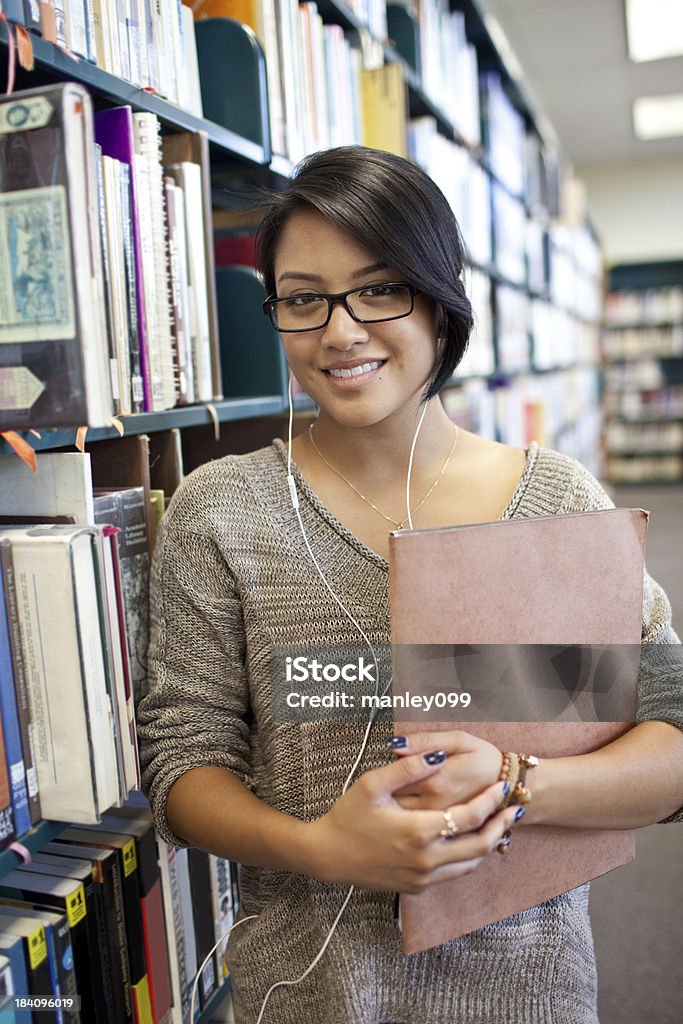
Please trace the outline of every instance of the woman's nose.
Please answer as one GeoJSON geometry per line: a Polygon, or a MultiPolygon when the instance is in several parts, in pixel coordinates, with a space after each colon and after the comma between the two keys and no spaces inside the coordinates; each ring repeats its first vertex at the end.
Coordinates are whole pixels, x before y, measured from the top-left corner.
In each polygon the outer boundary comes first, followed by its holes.
{"type": "Polygon", "coordinates": [[[323,331],[322,342],[324,346],[348,348],[355,344],[367,341],[369,336],[365,325],[355,320],[341,301],[332,307],[330,319],[323,331]]]}

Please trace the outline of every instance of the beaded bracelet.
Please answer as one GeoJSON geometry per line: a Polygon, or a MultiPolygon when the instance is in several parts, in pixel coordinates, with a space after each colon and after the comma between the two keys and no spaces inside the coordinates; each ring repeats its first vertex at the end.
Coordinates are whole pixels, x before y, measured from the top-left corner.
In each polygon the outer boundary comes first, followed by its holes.
{"type": "Polygon", "coordinates": [[[513,804],[525,804],[530,801],[532,794],[526,784],[527,770],[538,766],[538,758],[533,755],[503,751],[502,756],[502,763],[498,781],[505,781],[509,783],[509,791],[500,806],[504,808],[513,804]]]}
{"type": "MultiPolygon", "coordinates": [[[[510,788],[500,807],[505,808],[513,804],[526,804],[531,800],[532,794],[526,785],[526,777],[528,769],[536,767],[539,759],[533,755],[503,751],[501,770],[498,781],[508,781],[510,788]]],[[[504,855],[509,852],[511,844],[511,831],[506,829],[496,847],[497,852],[504,855]]]]}

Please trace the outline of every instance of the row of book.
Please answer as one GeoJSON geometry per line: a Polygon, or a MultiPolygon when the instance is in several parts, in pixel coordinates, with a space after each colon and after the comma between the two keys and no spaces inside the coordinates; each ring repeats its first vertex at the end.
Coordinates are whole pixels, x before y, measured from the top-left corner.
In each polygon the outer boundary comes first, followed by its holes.
{"type": "Polygon", "coordinates": [[[411,120],[408,126],[408,155],[434,179],[447,197],[461,227],[471,261],[482,267],[492,266],[509,281],[536,292],[548,292],[554,303],[584,320],[598,321],[602,306],[602,271],[599,247],[593,236],[583,227],[573,228],[528,216],[526,205],[495,180],[466,149],[441,135],[435,118],[426,116],[411,120]]]}
{"type": "Polygon", "coordinates": [[[151,815],[140,792],[128,805],[104,816],[98,826],[66,827],[30,859],[0,878],[0,955],[9,961],[9,990],[16,996],[44,1000],[44,1009],[34,1014],[21,1006],[21,999],[3,1009],[3,1021],[67,1024],[191,1024],[192,991],[197,980],[196,1010],[200,1011],[228,978],[224,949],[239,901],[235,865],[197,849],[175,849],[155,835],[151,815]],[[57,1009],[50,1001],[56,997],[61,1003],[57,1009]],[[198,971],[206,957],[208,961],[198,977],[198,971]]]}
{"type": "Polygon", "coordinates": [[[658,483],[673,483],[683,479],[683,455],[678,454],[644,455],[639,454],[635,456],[622,456],[610,455],[605,460],[605,470],[608,478],[612,483],[629,484],[658,483]]]}
{"type": "Polygon", "coordinates": [[[616,420],[610,420],[605,426],[605,443],[609,453],[642,453],[671,452],[680,453],[683,449],[683,422],[658,422],[631,424],[616,420]]]}
{"type": "Polygon", "coordinates": [[[605,307],[605,321],[610,326],[627,326],[643,324],[670,323],[683,323],[683,286],[672,286],[674,287],[652,288],[629,291],[611,291],[607,297],[605,307]]]}
{"type": "Polygon", "coordinates": [[[196,19],[231,17],[252,28],[260,39],[266,56],[272,151],[296,163],[307,153],[335,145],[360,143],[367,140],[362,123],[362,68],[368,65],[359,49],[353,47],[339,25],[324,25],[315,2],[298,3],[294,0],[196,0],[191,5],[196,19]]]}
{"type": "Polygon", "coordinates": [[[683,323],[669,326],[614,327],[605,332],[603,340],[604,355],[607,360],[654,358],[683,358],[683,323]]]}
{"type": "Polygon", "coordinates": [[[573,367],[540,376],[525,374],[494,382],[478,379],[469,379],[443,392],[443,401],[449,415],[463,426],[483,436],[515,446],[527,446],[531,441],[566,452],[578,458],[596,473],[600,469],[599,460],[601,421],[599,398],[600,379],[598,369],[591,367],[573,367]]]}
{"type": "Polygon", "coordinates": [[[202,110],[195,37],[191,12],[178,0],[124,0],[114,3],[102,0],[25,0],[4,0],[3,11],[8,20],[68,51],[76,58],[84,59],[137,87],[153,92],[201,118],[202,110]]]}
{"type": "Polygon", "coordinates": [[[221,395],[209,180],[208,139],[202,132],[179,133],[161,138],[157,118],[125,106],[93,112],[88,92],[74,83],[17,93],[0,105],[0,120],[14,128],[0,135],[0,185],[7,228],[0,242],[0,263],[7,268],[7,297],[0,324],[0,429],[43,426],[107,425],[113,412],[155,411],[194,401],[206,402],[221,395]]]}
{"type": "Polygon", "coordinates": [[[447,0],[422,0],[418,6],[418,28],[421,86],[428,97],[446,116],[469,146],[478,146],[481,141],[478,62],[476,49],[467,39],[465,29],[465,14],[461,11],[451,10],[447,0]]]}
{"type": "MultiPolygon", "coordinates": [[[[121,804],[139,781],[134,709],[147,688],[148,594],[150,553],[156,528],[150,488],[148,438],[141,436],[94,444],[89,453],[38,452],[36,474],[31,474],[15,456],[0,457],[0,555],[2,566],[0,593],[0,658],[2,729],[5,749],[0,774],[4,780],[2,808],[4,842],[20,837],[41,819],[90,823],[111,806],[121,804]]],[[[171,469],[177,431],[158,438],[153,459],[164,463],[169,494],[180,479],[178,468],[171,469]]],[[[159,515],[165,504],[165,491],[155,488],[159,515]]]]}

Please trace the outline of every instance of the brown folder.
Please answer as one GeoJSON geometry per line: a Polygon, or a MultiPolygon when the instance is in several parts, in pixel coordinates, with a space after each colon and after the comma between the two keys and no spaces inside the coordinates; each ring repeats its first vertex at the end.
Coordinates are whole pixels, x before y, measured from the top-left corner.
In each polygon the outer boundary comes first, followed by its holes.
{"type": "MultiPolygon", "coordinates": [[[[562,516],[542,517],[390,534],[390,590],[393,645],[572,645],[641,645],[644,555],[648,513],[638,509],[612,509],[562,516]]],[[[400,896],[403,952],[414,952],[435,946],[547,900],[631,860],[635,854],[635,832],[530,826],[516,830],[507,856],[489,855],[474,873],[431,888],[419,895],[400,896]]],[[[396,720],[395,732],[404,735],[425,729],[465,729],[502,748],[549,757],[591,752],[627,731],[634,722],[563,720],[510,722],[458,722],[452,713],[448,722],[396,720]]],[[[401,679],[407,663],[398,648],[394,661],[394,694],[416,687],[414,677],[401,679]]],[[[622,682],[635,702],[638,660],[631,658],[632,678],[622,682]]],[[[512,672],[509,685],[521,685],[512,672]]],[[[519,698],[528,705],[528,693],[519,698]]],[[[533,790],[533,769],[528,779],[533,790]]]]}

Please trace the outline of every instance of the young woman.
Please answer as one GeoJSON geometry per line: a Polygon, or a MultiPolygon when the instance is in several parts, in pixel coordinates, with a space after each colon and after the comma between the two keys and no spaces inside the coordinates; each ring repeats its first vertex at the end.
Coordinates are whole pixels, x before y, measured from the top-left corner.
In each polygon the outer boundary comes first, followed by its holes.
{"type": "Polygon", "coordinates": [[[585,511],[612,505],[599,484],[579,463],[550,449],[506,447],[455,428],[438,398],[466,348],[473,317],[462,283],[463,250],[456,221],[441,192],[419,168],[393,155],[356,147],[332,150],[307,159],[282,194],[273,197],[259,232],[259,260],[270,298],[265,308],[280,331],[290,368],[321,410],[314,425],[291,443],[211,462],[190,475],[173,499],[156,545],[152,599],[151,691],[138,711],[144,778],[160,833],[177,845],[196,845],[241,864],[242,917],[257,915],[233,932],[228,952],[239,1024],[593,1024],[597,1021],[595,972],[585,886],[424,953],[402,955],[395,911],[396,892],[414,892],[473,870],[505,844],[504,834],[527,823],[624,829],[675,817],[683,801],[683,679],[668,603],[659,586],[646,577],[642,640],[660,648],[658,667],[641,694],[638,726],[592,755],[544,759],[533,770],[533,796],[524,816],[506,802],[499,749],[462,731],[418,735],[403,747],[386,722],[349,722],[275,721],[270,655],[274,645],[357,645],[361,628],[373,646],[389,643],[387,542],[389,531],[407,526],[406,477],[418,424],[410,482],[411,523],[416,528],[585,511]],[[287,480],[290,459],[296,499],[287,480]]]}

